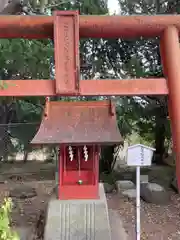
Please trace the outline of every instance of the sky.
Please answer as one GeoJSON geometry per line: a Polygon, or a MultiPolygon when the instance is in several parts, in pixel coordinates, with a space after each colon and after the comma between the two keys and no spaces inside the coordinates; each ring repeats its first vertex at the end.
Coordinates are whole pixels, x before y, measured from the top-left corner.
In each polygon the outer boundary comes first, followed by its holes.
{"type": "Polygon", "coordinates": [[[119,5],[117,0],[108,0],[108,6],[110,14],[118,13],[119,5]]]}

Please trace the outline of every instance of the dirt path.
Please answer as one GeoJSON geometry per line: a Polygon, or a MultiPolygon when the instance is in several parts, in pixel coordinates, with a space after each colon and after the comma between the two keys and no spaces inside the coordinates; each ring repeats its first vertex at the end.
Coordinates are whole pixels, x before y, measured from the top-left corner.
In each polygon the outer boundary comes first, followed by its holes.
{"type": "MultiPolygon", "coordinates": [[[[179,213],[180,205],[180,197],[172,193],[171,201],[168,206],[159,206],[142,202],[141,203],[142,208],[141,209],[142,231],[142,239],[155,240],[153,239],[162,240],[175,240],[180,239],[180,217],[179,213]]],[[[34,227],[37,221],[40,211],[44,207],[45,203],[48,199],[54,185],[54,181],[44,181],[38,182],[33,182],[27,184],[34,187],[35,187],[38,193],[38,196],[31,199],[23,200],[15,200],[15,204],[16,206],[13,212],[13,216],[12,217],[14,226],[34,227]]],[[[123,225],[126,231],[128,236],[128,240],[132,240],[135,239],[135,202],[131,202],[126,199],[115,194],[107,195],[109,209],[116,210],[120,217],[123,221],[123,225]]],[[[1,185],[1,200],[7,194],[9,190],[18,185],[10,183],[11,184],[5,184],[2,189],[1,185]]]]}
{"type": "MultiPolygon", "coordinates": [[[[12,219],[13,226],[24,227],[30,227],[32,228],[36,225],[38,217],[41,211],[50,197],[50,195],[55,184],[55,181],[46,179],[53,179],[52,170],[50,175],[46,172],[44,178],[42,173],[41,175],[41,179],[37,179],[38,173],[35,176],[34,182],[32,175],[27,177],[24,175],[23,179],[16,180],[12,179],[0,184],[0,202],[2,202],[5,196],[9,196],[9,191],[17,186],[24,184],[35,188],[37,192],[37,196],[33,198],[24,200],[14,199],[14,203],[15,205],[13,210],[12,219]]],[[[159,206],[151,204],[147,204],[142,201],[141,204],[142,235],[141,240],[156,240],[176,240],[180,239],[180,196],[171,192],[171,200],[168,206],[159,206]]],[[[128,240],[135,240],[135,202],[129,201],[125,198],[114,193],[114,194],[107,194],[108,207],[116,212],[123,221],[123,225],[126,231],[128,236],[128,240]]]]}
{"type": "MultiPolygon", "coordinates": [[[[180,196],[171,192],[171,202],[166,206],[161,206],[150,204],[148,204],[141,200],[141,225],[142,231],[141,240],[155,240],[153,239],[162,240],[175,240],[180,239],[180,196]]],[[[109,208],[118,210],[119,213],[123,221],[123,225],[128,235],[128,240],[135,240],[135,201],[129,201],[122,196],[118,196],[115,194],[107,196],[108,200],[108,204],[109,208]]]]}

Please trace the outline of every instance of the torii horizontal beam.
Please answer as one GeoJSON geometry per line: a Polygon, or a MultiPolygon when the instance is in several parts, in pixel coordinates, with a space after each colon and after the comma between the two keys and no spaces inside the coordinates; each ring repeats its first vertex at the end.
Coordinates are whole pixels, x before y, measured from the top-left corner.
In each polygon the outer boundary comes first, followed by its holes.
{"type": "MultiPolygon", "coordinates": [[[[141,36],[144,37],[153,37],[160,36],[167,27],[174,25],[180,32],[180,15],[167,15],[145,16],[134,15],[130,16],[101,16],[87,15],[79,17],[79,28],[81,38],[137,38],[141,36]]],[[[11,16],[0,16],[0,38],[21,38],[34,39],[53,38],[53,17],[51,16],[11,16]]]]}
{"type": "Polygon", "coordinates": [[[172,24],[176,24],[180,28],[180,16],[79,16],[78,11],[56,11],[53,17],[47,16],[0,16],[0,37],[6,37],[13,38],[17,37],[30,38],[45,38],[49,37],[54,39],[55,55],[55,62],[56,74],[55,81],[51,80],[13,80],[5,81],[8,86],[7,89],[0,89],[0,96],[52,96],[59,95],[74,96],[78,95],[85,96],[113,96],[167,95],[168,91],[166,80],[162,78],[124,80],[79,80],[79,37],[106,37],[114,38],[115,37],[127,37],[140,36],[148,34],[152,36],[161,34],[166,27],[172,24]],[[36,89],[33,85],[36,84],[36,89]]]}
{"type": "MultiPolygon", "coordinates": [[[[167,95],[168,93],[167,83],[166,79],[162,78],[150,79],[139,79],[117,80],[110,80],[112,79],[104,80],[80,80],[78,96],[132,96],[155,95],[167,95]]],[[[7,84],[7,88],[3,89],[3,86],[0,90],[0,96],[17,96],[21,97],[26,96],[56,96],[55,81],[53,80],[7,80],[3,82],[7,84]]]]}

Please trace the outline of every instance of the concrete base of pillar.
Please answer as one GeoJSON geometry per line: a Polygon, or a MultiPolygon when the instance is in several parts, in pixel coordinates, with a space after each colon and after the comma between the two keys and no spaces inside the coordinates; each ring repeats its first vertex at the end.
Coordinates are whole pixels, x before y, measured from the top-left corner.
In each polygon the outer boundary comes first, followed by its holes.
{"type": "Polygon", "coordinates": [[[96,200],[51,200],[49,204],[47,215],[45,230],[44,239],[47,240],[101,240],[99,239],[106,240],[111,240],[111,233],[110,229],[108,211],[106,198],[105,196],[103,184],[99,184],[100,199],[96,200]]]}

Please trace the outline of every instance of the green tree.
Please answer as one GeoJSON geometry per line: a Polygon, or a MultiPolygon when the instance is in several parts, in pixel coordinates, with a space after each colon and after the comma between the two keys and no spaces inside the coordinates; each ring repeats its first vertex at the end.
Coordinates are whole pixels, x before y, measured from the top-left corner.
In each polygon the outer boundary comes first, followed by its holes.
{"type": "MultiPolygon", "coordinates": [[[[167,97],[159,96],[143,96],[140,101],[135,98],[129,98],[129,97],[124,98],[124,105],[123,103],[118,107],[120,112],[124,111],[125,115],[121,115],[120,120],[121,127],[123,122],[125,122],[125,126],[128,126],[129,134],[135,127],[141,136],[155,139],[154,143],[155,149],[156,147],[155,159],[157,163],[162,163],[163,157],[166,151],[165,145],[165,141],[171,139],[170,124],[168,117],[167,97]],[[127,98],[129,102],[127,106],[126,102],[127,102],[126,98],[127,98]],[[124,106],[125,110],[121,110],[124,106]],[[151,131],[151,135],[147,133],[151,131]],[[126,120],[128,115],[128,121],[126,120]]],[[[120,39],[116,40],[108,40],[107,44],[112,43],[113,49],[110,51],[114,58],[111,58],[111,65],[117,76],[120,72],[120,65],[124,72],[124,77],[138,78],[143,77],[163,77],[161,62],[159,47],[159,38],[151,39],[144,39],[142,37],[136,40],[133,39],[127,40],[120,39]]],[[[144,1],[119,0],[120,10],[121,8],[120,15],[134,15],[132,14],[145,15],[174,13],[178,13],[180,4],[179,1],[154,1],[150,0],[144,1]]]]}

